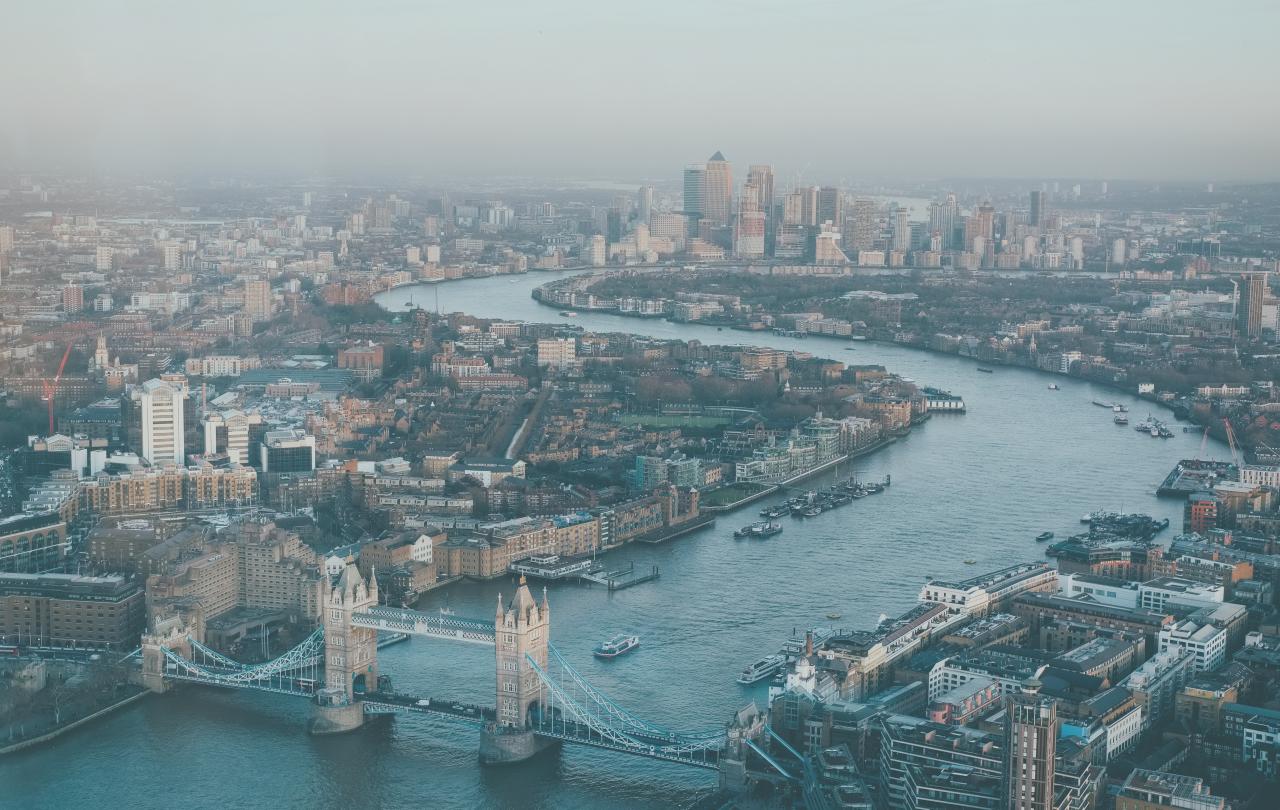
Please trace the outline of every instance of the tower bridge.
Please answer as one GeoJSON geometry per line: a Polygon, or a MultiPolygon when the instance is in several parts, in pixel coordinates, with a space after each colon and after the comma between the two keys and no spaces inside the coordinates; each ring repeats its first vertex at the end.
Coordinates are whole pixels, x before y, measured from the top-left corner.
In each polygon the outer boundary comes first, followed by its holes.
{"type": "Polygon", "coordinates": [[[544,591],[541,601],[535,599],[523,577],[508,603],[499,594],[493,621],[441,615],[379,605],[376,581],[366,581],[355,566],[349,564],[324,594],[321,626],[299,645],[271,661],[252,665],[240,663],[202,644],[198,632],[174,619],[149,628],[141,647],[143,684],[160,692],[181,681],[218,687],[258,690],[309,698],[312,703],[310,729],[315,734],[341,733],[359,728],[369,714],[415,713],[479,727],[481,762],[493,764],[520,762],[551,746],[572,743],[720,771],[722,783],[744,783],[748,777],[748,761],[774,769],[771,778],[796,778],[768,751],[772,734],[754,704],[741,711],[725,727],[696,731],[670,729],[635,715],[594,687],[550,643],[550,608],[544,591]],[[396,693],[380,672],[377,654],[379,630],[493,647],[495,651],[495,700],[493,706],[477,706],[440,697],[396,693]]]}

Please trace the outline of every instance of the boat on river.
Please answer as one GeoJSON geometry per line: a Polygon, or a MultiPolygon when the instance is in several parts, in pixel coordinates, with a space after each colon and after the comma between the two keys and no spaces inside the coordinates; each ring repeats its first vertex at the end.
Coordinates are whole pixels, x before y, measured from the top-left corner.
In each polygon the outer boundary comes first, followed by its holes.
{"type": "Polygon", "coordinates": [[[1054,538],[1054,533],[1050,531],[1046,531],[1036,536],[1035,540],[1038,542],[1046,542],[1054,538]]]}
{"type": "Polygon", "coordinates": [[[638,636],[632,635],[619,634],[600,644],[593,651],[593,655],[598,658],[607,659],[616,658],[633,650],[639,646],[640,640],[638,636]]]}
{"type": "Polygon", "coordinates": [[[737,678],[737,682],[744,685],[750,685],[769,677],[780,670],[786,663],[786,657],[780,653],[766,657],[747,666],[737,678]]]}
{"type": "Polygon", "coordinates": [[[980,366],[976,368],[978,372],[986,373],[990,374],[993,373],[993,369],[985,367],[980,366]]]}

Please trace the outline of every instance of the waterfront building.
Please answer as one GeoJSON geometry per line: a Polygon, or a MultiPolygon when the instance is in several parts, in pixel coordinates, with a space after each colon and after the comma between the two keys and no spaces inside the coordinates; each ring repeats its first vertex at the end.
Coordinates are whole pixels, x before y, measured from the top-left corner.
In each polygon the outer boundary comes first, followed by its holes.
{"type": "Polygon", "coordinates": [[[841,699],[862,700],[892,685],[893,666],[964,621],[962,616],[951,612],[941,605],[920,604],[895,619],[885,619],[874,631],[856,631],[834,636],[816,654],[841,668],[844,674],[840,688],[841,699]]]}
{"type": "Polygon", "coordinates": [[[119,575],[90,576],[56,573],[31,574],[21,573],[0,573],[0,638],[6,644],[29,646],[87,647],[127,651],[133,649],[145,624],[144,592],[132,578],[119,575]]]}
{"type": "Polygon", "coordinates": [[[919,602],[944,605],[950,611],[968,616],[980,617],[997,611],[1020,594],[1035,592],[1052,592],[1058,588],[1058,575],[1049,564],[1041,562],[1022,563],[962,580],[931,580],[922,587],[919,597],[919,602]]]}
{"type": "Polygon", "coordinates": [[[447,540],[437,546],[437,571],[440,578],[462,576],[480,579],[489,579],[505,575],[511,563],[533,556],[572,556],[592,553],[600,548],[600,520],[594,515],[581,512],[549,518],[523,517],[497,523],[483,524],[472,530],[451,531],[447,540]]]}

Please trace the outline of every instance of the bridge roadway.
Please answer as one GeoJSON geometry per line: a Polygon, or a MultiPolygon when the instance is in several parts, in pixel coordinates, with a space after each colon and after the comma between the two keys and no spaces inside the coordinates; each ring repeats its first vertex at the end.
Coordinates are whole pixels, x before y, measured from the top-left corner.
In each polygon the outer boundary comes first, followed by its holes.
{"type": "Polygon", "coordinates": [[[477,725],[496,720],[496,712],[493,708],[434,698],[424,698],[416,696],[385,692],[364,693],[362,699],[366,712],[377,714],[404,712],[413,712],[466,722],[477,725]]]}
{"type": "Polygon", "coordinates": [[[491,646],[495,644],[495,629],[492,621],[463,618],[445,614],[431,614],[402,608],[386,607],[375,607],[352,615],[353,626],[473,643],[491,646]]]}
{"type": "Polygon", "coordinates": [[[553,709],[553,716],[543,718],[535,711],[531,712],[530,722],[533,732],[538,736],[586,745],[709,769],[717,769],[721,748],[686,741],[676,734],[663,735],[628,729],[624,737],[636,742],[631,744],[603,735],[588,724],[564,717],[560,709],[553,709]]]}

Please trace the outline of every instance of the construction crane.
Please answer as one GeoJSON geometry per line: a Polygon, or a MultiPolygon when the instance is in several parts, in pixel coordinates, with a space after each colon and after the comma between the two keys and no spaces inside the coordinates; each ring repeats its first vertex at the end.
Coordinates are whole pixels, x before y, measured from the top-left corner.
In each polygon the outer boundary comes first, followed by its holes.
{"type": "Polygon", "coordinates": [[[60,361],[55,377],[51,380],[46,379],[42,381],[43,391],[43,398],[48,404],[48,435],[52,435],[54,431],[54,408],[56,391],[74,344],[69,342],[60,361]]]}
{"type": "Polygon", "coordinates": [[[1195,459],[1200,460],[1204,458],[1210,431],[1210,427],[1206,424],[1202,437],[1198,453],[1195,459]]]}

